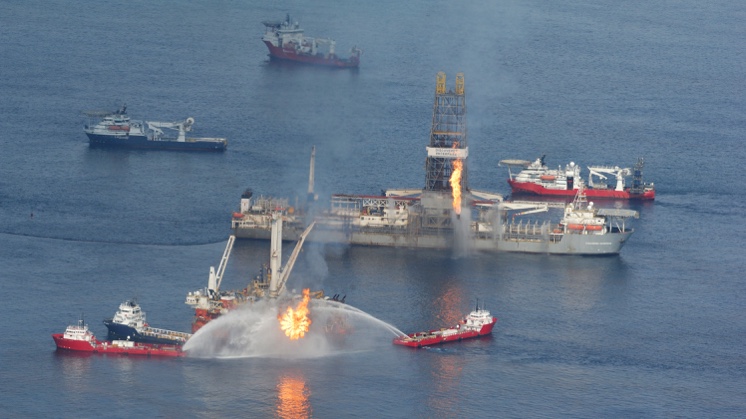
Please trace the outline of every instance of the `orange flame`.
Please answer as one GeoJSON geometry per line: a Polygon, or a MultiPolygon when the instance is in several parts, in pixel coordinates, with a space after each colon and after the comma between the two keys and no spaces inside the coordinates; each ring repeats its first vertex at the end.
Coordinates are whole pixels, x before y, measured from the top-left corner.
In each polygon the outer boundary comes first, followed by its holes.
{"type": "Polygon", "coordinates": [[[310,296],[309,289],[303,289],[303,298],[295,309],[289,306],[284,314],[277,317],[280,322],[280,327],[291,340],[296,340],[302,338],[309,329],[310,325],[312,322],[308,315],[309,313],[308,304],[310,300],[310,296]]]}
{"type": "Polygon", "coordinates": [[[461,179],[463,167],[463,163],[461,159],[457,159],[453,161],[453,170],[449,181],[452,189],[453,203],[452,202],[453,208],[457,215],[460,215],[461,211],[461,179]]]}

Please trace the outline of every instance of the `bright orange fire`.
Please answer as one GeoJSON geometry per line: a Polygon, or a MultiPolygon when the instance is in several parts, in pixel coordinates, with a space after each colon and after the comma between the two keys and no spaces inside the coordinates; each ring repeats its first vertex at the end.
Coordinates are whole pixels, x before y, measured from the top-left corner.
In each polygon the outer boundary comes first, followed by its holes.
{"type": "Polygon", "coordinates": [[[453,201],[453,208],[457,215],[460,215],[461,211],[461,180],[463,165],[462,159],[455,159],[453,162],[453,170],[449,181],[452,189],[453,201]]]}
{"type": "Polygon", "coordinates": [[[303,298],[295,309],[289,306],[284,314],[278,316],[280,323],[280,327],[291,340],[296,340],[302,338],[309,329],[310,325],[312,322],[308,315],[309,313],[308,304],[310,300],[310,296],[309,289],[303,289],[303,298]]]}

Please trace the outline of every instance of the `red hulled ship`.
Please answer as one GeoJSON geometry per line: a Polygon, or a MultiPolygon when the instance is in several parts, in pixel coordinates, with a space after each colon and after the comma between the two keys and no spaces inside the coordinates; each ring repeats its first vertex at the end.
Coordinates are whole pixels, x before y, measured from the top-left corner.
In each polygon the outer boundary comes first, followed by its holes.
{"type": "Polygon", "coordinates": [[[491,334],[497,318],[491,316],[490,312],[477,306],[477,308],[464,318],[455,326],[451,328],[444,328],[422,332],[415,333],[404,336],[400,336],[392,340],[394,344],[418,348],[478,337],[491,334]]]}
{"type": "Polygon", "coordinates": [[[122,340],[106,341],[98,341],[85,323],[81,319],[77,325],[71,325],[67,327],[64,333],[51,334],[58,350],[106,354],[123,355],[155,356],[164,357],[180,357],[185,355],[180,345],[150,344],[122,340]]]}
{"type": "Polygon", "coordinates": [[[284,21],[262,21],[266,28],[265,34],[262,39],[269,49],[269,54],[271,58],[293,61],[324,66],[343,68],[355,68],[359,66],[360,58],[363,51],[356,47],[352,47],[349,58],[339,57],[335,52],[335,41],[324,38],[312,38],[304,36],[304,30],[300,27],[298,22],[291,22],[289,13],[284,21]]]}
{"type": "Polygon", "coordinates": [[[514,195],[532,195],[562,197],[574,197],[580,187],[584,187],[587,198],[602,199],[655,200],[655,184],[643,182],[642,173],[644,161],[641,157],[633,169],[614,166],[588,166],[589,174],[587,186],[583,181],[580,174],[581,168],[573,162],[569,163],[565,168],[550,169],[545,165],[543,156],[532,162],[521,160],[501,160],[500,165],[509,166],[509,177],[508,181],[514,195]],[[625,186],[625,178],[632,176],[632,186],[625,186]],[[520,171],[514,175],[510,169],[512,167],[522,167],[520,171]]]}

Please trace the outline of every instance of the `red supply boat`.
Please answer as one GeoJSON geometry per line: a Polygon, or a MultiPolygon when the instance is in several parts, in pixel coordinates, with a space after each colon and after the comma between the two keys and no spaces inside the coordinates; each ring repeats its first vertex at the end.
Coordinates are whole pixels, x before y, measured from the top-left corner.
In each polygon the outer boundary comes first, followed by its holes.
{"type": "Polygon", "coordinates": [[[162,357],[179,357],[186,356],[179,345],[152,344],[138,343],[132,341],[116,340],[110,342],[97,340],[86,324],[82,320],[76,325],[71,325],[67,327],[64,333],[51,334],[58,350],[106,354],[125,355],[157,356],[162,357]]]}
{"type": "Polygon", "coordinates": [[[271,58],[293,61],[318,65],[342,68],[358,68],[362,51],[356,47],[352,47],[349,58],[340,58],[335,52],[335,41],[329,39],[304,37],[304,30],[300,27],[298,22],[291,22],[289,13],[284,21],[262,21],[266,28],[265,34],[262,39],[269,49],[269,54],[271,58]]]}
{"type": "Polygon", "coordinates": [[[589,166],[589,174],[587,186],[582,179],[580,166],[572,162],[564,168],[550,169],[545,165],[543,156],[533,162],[522,160],[500,160],[500,165],[509,166],[509,177],[508,181],[514,195],[521,195],[525,194],[542,196],[573,197],[582,186],[585,190],[585,194],[588,198],[603,199],[654,200],[655,196],[654,183],[643,183],[642,174],[644,161],[641,157],[633,169],[614,166],[589,166]],[[625,186],[625,179],[632,175],[632,187],[625,186]],[[514,175],[510,169],[512,167],[522,167],[520,171],[514,175]],[[614,184],[607,183],[610,177],[614,184]]]}
{"type": "Polygon", "coordinates": [[[443,328],[435,330],[426,331],[398,337],[393,340],[394,344],[418,348],[425,346],[429,346],[478,337],[491,334],[497,318],[491,316],[489,311],[478,307],[463,319],[455,326],[451,328],[443,328]]]}

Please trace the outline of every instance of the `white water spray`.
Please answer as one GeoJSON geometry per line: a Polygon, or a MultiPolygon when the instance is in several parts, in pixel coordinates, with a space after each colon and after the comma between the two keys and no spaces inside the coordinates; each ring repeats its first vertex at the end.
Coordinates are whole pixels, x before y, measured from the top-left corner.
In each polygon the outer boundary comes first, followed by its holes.
{"type": "Polygon", "coordinates": [[[189,356],[209,358],[236,358],[253,357],[276,358],[314,358],[346,353],[366,351],[390,345],[393,337],[405,334],[397,328],[355,307],[335,301],[312,299],[309,305],[311,324],[309,330],[303,338],[291,341],[281,330],[277,316],[292,304],[285,300],[262,300],[244,305],[212,321],[200,329],[183,347],[189,356]]]}

